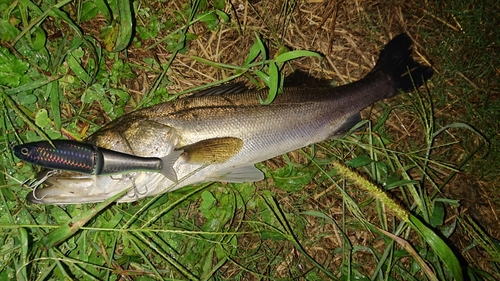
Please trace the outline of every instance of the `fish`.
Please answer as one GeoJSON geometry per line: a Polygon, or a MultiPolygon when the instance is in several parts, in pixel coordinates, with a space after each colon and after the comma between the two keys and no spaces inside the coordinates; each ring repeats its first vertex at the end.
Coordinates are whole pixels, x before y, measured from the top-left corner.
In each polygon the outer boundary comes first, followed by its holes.
{"type": "Polygon", "coordinates": [[[135,171],[153,171],[161,173],[168,179],[173,181],[177,181],[177,176],[172,166],[183,151],[177,151],[162,158],[154,157],[141,157],[102,148],[90,144],[67,140],[52,140],[51,142],[45,141],[33,142],[14,146],[13,150],[16,157],[26,162],[47,168],[54,169],[72,171],[93,175],[103,175],[120,174],[135,171]]]}
{"type": "Polygon", "coordinates": [[[360,111],[378,101],[393,97],[402,92],[411,92],[425,83],[433,74],[432,69],[416,62],[411,55],[412,40],[405,32],[393,38],[382,50],[374,67],[365,77],[357,81],[337,87],[319,86],[285,87],[268,106],[261,103],[269,95],[267,90],[252,90],[230,91],[230,85],[210,91],[210,95],[198,94],[145,108],[129,113],[107,124],[87,138],[84,142],[106,149],[143,157],[159,157],[182,152],[172,166],[179,180],[173,181],[161,174],[148,171],[136,171],[119,175],[85,175],[72,171],[44,171],[38,174],[36,184],[27,196],[28,201],[39,204],[71,204],[100,202],[126,189],[128,193],[116,202],[130,202],[172,191],[189,185],[207,182],[253,182],[263,180],[265,175],[254,164],[315,143],[341,137],[361,120],[360,111]]]}

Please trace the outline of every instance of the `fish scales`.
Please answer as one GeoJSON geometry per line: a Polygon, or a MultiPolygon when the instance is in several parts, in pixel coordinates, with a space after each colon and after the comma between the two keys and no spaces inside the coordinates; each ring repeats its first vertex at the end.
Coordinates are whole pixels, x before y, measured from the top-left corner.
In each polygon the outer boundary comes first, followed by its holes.
{"type": "Polygon", "coordinates": [[[231,134],[241,134],[241,136],[256,135],[268,131],[276,132],[281,130],[286,137],[290,128],[305,127],[320,129],[327,136],[334,132],[336,125],[329,128],[320,128],[319,123],[325,125],[333,122],[328,118],[338,118],[338,116],[351,116],[375,101],[363,98],[363,103],[353,102],[366,94],[359,91],[357,86],[355,82],[347,87],[302,89],[298,88],[287,89],[281,94],[269,105],[264,106],[259,103],[259,94],[265,98],[266,91],[230,95],[222,97],[202,97],[189,100],[178,100],[168,104],[164,104],[136,112],[135,116],[142,116],[180,131],[180,135],[188,135],[192,143],[205,138],[219,136],[221,131],[231,134]],[[192,134],[202,134],[197,137],[192,138],[192,134]],[[311,126],[310,121],[319,126],[311,126]]]}

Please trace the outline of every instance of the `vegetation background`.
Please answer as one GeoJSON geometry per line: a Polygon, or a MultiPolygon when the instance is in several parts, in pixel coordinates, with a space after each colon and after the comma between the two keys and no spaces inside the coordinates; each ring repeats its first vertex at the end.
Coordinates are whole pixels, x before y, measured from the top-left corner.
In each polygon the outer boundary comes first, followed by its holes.
{"type": "Polygon", "coordinates": [[[0,166],[0,280],[206,280],[217,279],[240,280],[428,280],[500,280],[499,219],[500,141],[500,101],[499,2],[491,0],[409,1],[341,1],[303,0],[251,1],[225,0],[159,1],[101,0],[59,1],[0,0],[0,97],[1,105],[0,166]],[[300,71],[305,74],[293,80],[307,86],[319,82],[309,76],[339,85],[360,79],[372,68],[383,45],[400,32],[407,32],[414,41],[414,54],[418,61],[432,66],[436,74],[420,91],[381,102],[364,111],[366,129],[335,141],[327,141],[259,164],[267,179],[259,183],[235,184],[208,183],[126,205],[109,203],[61,206],[28,204],[24,198],[29,191],[20,184],[33,178],[37,168],[19,161],[12,155],[11,144],[50,138],[83,139],[109,121],[135,109],[171,100],[188,93],[237,78],[256,88],[265,86],[276,92],[286,75],[300,71]],[[322,58],[310,57],[308,52],[296,52],[296,59],[283,62],[278,59],[291,50],[305,50],[320,53],[322,58]]]}

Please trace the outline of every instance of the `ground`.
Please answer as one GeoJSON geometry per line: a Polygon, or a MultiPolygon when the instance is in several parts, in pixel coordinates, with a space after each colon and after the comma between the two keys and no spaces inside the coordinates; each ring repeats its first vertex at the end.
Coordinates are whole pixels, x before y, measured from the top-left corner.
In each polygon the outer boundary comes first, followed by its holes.
{"type": "MultiPolygon", "coordinates": [[[[308,86],[323,83],[342,85],[361,79],[374,66],[381,48],[393,37],[405,31],[414,42],[413,51],[416,60],[433,68],[435,75],[418,91],[378,103],[362,112],[363,119],[370,121],[363,129],[339,140],[325,142],[269,160],[259,166],[266,174],[266,180],[253,184],[211,184],[129,204],[105,205],[100,213],[90,212],[102,205],[36,206],[25,203],[26,190],[17,183],[33,175],[33,169],[10,156],[7,144],[2,151],[9,161],[2,164],[5,175],[4,184],[2,209],[11,211],[2,217],[4,240],[16,250],[2,248],[4,277],[32,278],[35,272],[51,269],[39,279],[73,278],[126,280],[137,279],[236,279],[240,280],[356,278],[410,280],[459,278],[451,268],[457,259],[467,277],[491,280],[498,279],[500,223],[498,219],[500,166],[498,162],[500,114],[498,7],[494,1],[363,1],[145,1],[133,2],[132,43],[119,51],[117,39],[126,34],[127,24],[120,21],[116,1],[109,1],[111,17],[98,4],[70,3],[60,9],[75,21],[70,23],[60,14],[51,12],[39,27],[46,35],[45,51],[51,62],[35,61],[22,45],[33,46],[23,38],[15,45],[12,38],[2,38],[2,47],[31,65],[33,81],[38,81],[33,72],[60,79],[60,114],[54,111],[53,96],[48,88],[26,94],[20,90],[2,98],[8,110],[4,110],[5,143],[41,139],[40,133],[18,114],[23,113],[47,134],[82,139],[113,119],[138,108],[166,101],[244,72],[238,79],[253,88],[265,87],[256,70],[268,73],[268,61],[248,69],[241,68],[259,37],[270,60],[287,50],[308,50],[321,54],[321,58],[302,57],[285,64],[281,70],[284,76],[300,72],[300,83],[308,86]],[[425,223],[419,231],[390,205],[335,168],[332,163],[344,163],[359,177],[375,184],[406,210],[425,223]],[[76,222],[86,226],[65,233],[53,231],[76,222]],[[436,246],[451,250],[453,258],[441,256],[436,246]],[[196,3],[200,3],[193,23],[187,24],[196,3]],[[428,230],[441,240],[432,242],[428,230]],[[50,121],[42,122],[43,109],[50,121]],[[26,102],[32,94],[37,102],[26,102]],[[80,38],[94,38],[85,43],[80,38]]],[[[34,22],[38,15],[33,7],[14,4],[12,10],[2,8],[3,15],[19,30],[29,30],[34,43],[38,31],[16,11],[26,11],[34,22]]],[[[2,84],[2,91],[17,89],[16,85],[2,84]]],[[[50,10],[48,1],[39,9],[50,10]]],[[[261,53],[255,61],[265,59],[261,53]]]]}

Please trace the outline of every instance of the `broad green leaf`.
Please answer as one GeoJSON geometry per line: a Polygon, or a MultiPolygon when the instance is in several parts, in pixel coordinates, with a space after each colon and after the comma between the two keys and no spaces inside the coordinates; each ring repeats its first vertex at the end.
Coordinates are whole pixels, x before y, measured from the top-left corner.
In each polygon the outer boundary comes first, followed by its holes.
{"type": "Polygon", "coordinates": [[[443,236],[447,238],[448,238],[454,233],[457,228],[458,223],[458,219],[454,218],[451,222],[452,223],[448,222],[444,225],[439,226],[438,228],[443,236]]]}
{"type": "Polygon", "coordinates": [[[455,280],[460,281],[464,280],[462,268],[457,258],[454,253],[450,248],[433,230],[428,227],[423,223],[418,218],[411,214],[409,216],[410,221],[412,224],[412,228],[419,232],[420,235],[424,238],[427,243],[440,258],[443,263],[445,264],[455,280]]]}
{"type": "Polygon", "coordinates": [[[45,48],[46,38],[47,40],[45,32],[42,28],[38,27],[35,28],[34,37],[32,43],[33,48],[35,51],[39,51],[45,48]]]}
{"type": "Polygon", "coordinates": [[[373,162],[373,160],[368,155],[364,154],[359,156],[358,156],[345,162],[346,165],[352,168],[356,168],[360,167],[365,166],[373,162]]]}
{"type": "Polygon", "coordinates": [[[112,19],[111,12],[107,3],[105,0],[96,0],[92,1],[88,1],[93,3],[104,16],[106,20],[108,23],[111,22],[112,19]]]}
{"type": "Polygon", "coordinates": [[[104,87],[101,85],[96,83],[91,86],[91,87],[87,89],[81,97],[82,102],[89,103],[91,103],[95,101],[100,101],[104,99],[106,93],[104,87]]]}
{"type": "Polygon", "coordinates": [[[200,206],[200,211],[206,216],[204,217],[209,217],[209,210],[214,206],[217,201],[216,199],[211,192],[207,191],[203,191],[201,195],[201,196],[203,200],[200,206]]]}
{"type": "Polygon", "coordinates": [[[9,42],[13,40],[19,33],[19,30],[8,21],[4,19],[0,18],[0,41],[5,42],[9,42]]]}
{"type": "Polygon", "coordinates": [[[262,71],[258,70],[254,72],[262,81],[263,82],[267,85],[269,85],[270,81],[270,79],[269,75],[262,71]]]}
{"type": "Polygon", "coordinates": [[[214,11],[209,11],[204,13],[196,15],[196,17],[197,19],[205,23],[210,30],[215,30],[218,28],[219,24],[219,19],[214,11]]]}
{"type": "Polygon", "coordinates": [[[262,60],[262,61],[266,61],[267,59],[267,55],[266,48],[264,44],[256,32],[256,43],[257,43],[260,50],[261,50],[262,60]]]}
{"type": "Polygon", "coordinates": [[[48,113],[46,109],[41,109],[36,113],[35,118],[35,124],[40,127],[43,128],[50,124],[50,120],[48,117],[48,113]]]}
{"type": "Polygon", "coordinates": [[[272,174],[276,187],[284,190],[290,192],[298,191],[302,189],[306,185],[310,183],[318,171],[314,166],[306,167],[300,167],[298,168],[291,165],[286,166],[278,169],[272,174]]]}
{"type": "Polygon", "coordinates": [[[19,85],[21,79],[29,68],[29,64],[23,61],[10,53],[8,49],[4,47],[0,47],[0,85],[3,85],[11,87],[15,87],[19,85]]]}
{"type": "Polygon", "coordinates": [[[225,0],[213,0],[212,3],[213,7],[218,10],[223,10],[225,7],[227,1],[225,0]]]}
{"type": "Polygon", "coordinates": [[[115,45],[112,51],[117,52],[124,50],[129,44],[132,38],[132,35],[134,31],[133,21],[133,17],[131,9],[132,4],[130,0],[117,0],[118,10],[118,19],[117,17],[118,24],[118,32],[115,45]]]}
{"type": "Polygon", "coordinates": [[[434,206],[432,212],[432,214],[430,218],[430,222],[429,222],[432,227],[436,227],[442,225],[444,222],[445,215],[445,211],[444,204],[440,202],[434,202],[434,206]]]}
{"type": "Polygon", "coordinates": [[[114,106],[112,102],[109,99],[105,98],[101,100],[101,105],[104,112],[105,112],[113,118],[111,115],[113,115],[114,106]]]}
{"type": "Polygon", "coordinates": [[[96,17],[96,16],[102,7],[98,6],[98,3],[99,2],[101,2],[102,5],[102,1],[103,0],[99,1],[89,1],[84,2],[82,6],[80,20],[82,22],[88,21],[96,17]]]}
{"type": "Polygon", "coordinates": [[[229,16],[224,12],[220,9],[218,9],[215,11],[219,18],[220,18],[226,23],[228,23],[230,20],[229,16]]]}
{"type": "Polygon", "coordinates": [[[28,107],[33,104],[36,103],[37,99],[36,95],[32,94],[27,94],[26,92],[22,92],[16,95],[17,99],[21,105],[28,107]]]}

